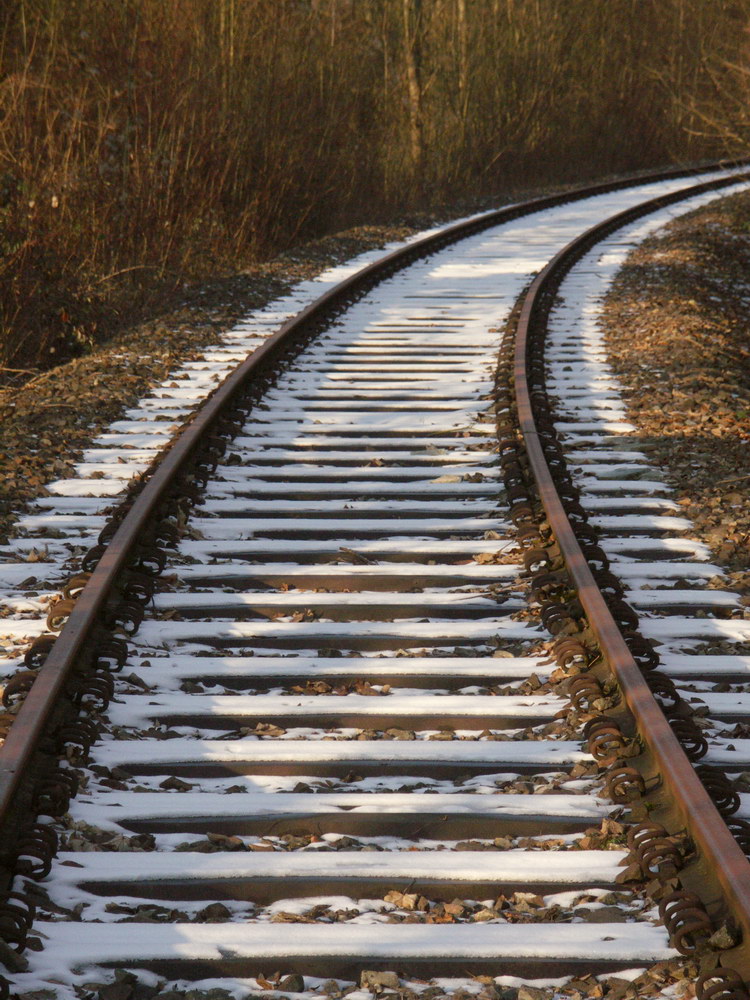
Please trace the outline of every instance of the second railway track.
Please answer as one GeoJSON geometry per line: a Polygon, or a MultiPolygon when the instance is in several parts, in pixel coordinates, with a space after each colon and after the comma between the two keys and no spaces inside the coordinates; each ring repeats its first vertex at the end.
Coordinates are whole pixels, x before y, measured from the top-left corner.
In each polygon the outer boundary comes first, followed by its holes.
{"type": "MultiPolygon", "coordinates": [[[[162,496],[149,499],[149,485],[104,534],[114,545],[89,556],[92,579],[73,581],[52,625],[65,625],[55,646],[39,639],[5,700],[26,697],[0,754],[8,896],[0,921],[9,950],[31,944],[19,961],[5,952],[17,993],[147,1000],[169,991],[225,987],[235,997],[266,991],[340,994],[354,982],[371,991],[472,992],[490,1000],[551,996],[687,996],[694,986],[706,1000],[746,997],[745,895],[750,877],[742,852],[726,849],[707,795],[694,828],[661,764],[664,739],[654,748],[628,712],[650,699],[607,674],[566,572],[564,544],[549,536],[516,425],[512,334],[531,319],[521,297],[530,278],[581,231],[654,197],[676,196],[698,179],[670,177],[527,207],[413,263],[322,319],[311,309],[302,346],[279,358],[288,331],[262,349],[256,367],[227,388],[230,410],[196,419],[209,441],[172,452],[173,476],[162,496]],[[118,566],[124,569],[106,593],[92,587],[118,566]],[[717,875],[713,849],[737,867],[717,875]],[[131,521],[138,523],[135,548],[122,541],[131,521]]],[[[643,476],[643,465],[614,441],[617,407],[605,374],[593,395],[566,327],[553,344],[554,390],[574,401],[572,459],[585,467],[574,518],[585,541],[603,540],[613,574],[638,579],[702,571],[653,567],[666,548],[663,500],[622,499],[622,482],[607,487],[607,475],[643,476]]],[[[107,491],[86,490],[31,515],[25,527],[84,536],[107,491]]],[[[631,645],[649,670],[632,620],[613,602],[631,645]]],[[[536,435],[555,458],[554,432],[544,425],[536,435]]],[[[667,710],[675,699],[652,679],[650,685],[667,710]]],[[[640,612],[649,606],[647,583],[633,601],[640,612]]],[[[678,635],[669,650],[672,673],[681,654],[678,635]]],[[[733,182],[718,170],[710,182],[733,182]]]]}

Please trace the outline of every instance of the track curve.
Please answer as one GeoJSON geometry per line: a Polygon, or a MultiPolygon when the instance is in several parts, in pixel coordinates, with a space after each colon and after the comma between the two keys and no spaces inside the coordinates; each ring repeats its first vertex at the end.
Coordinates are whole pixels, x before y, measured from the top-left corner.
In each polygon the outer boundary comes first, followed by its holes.
{"type": "MultiPolygon", "coordinates": [[[[222,975],[264,986],[261,972],[284,971],[272,984],[293,993],[317,986],[298,977],[359,978],[375,991],[393,985],[388,976],[509,975],[524,979],[619,972],[695,950],[725,916],[745,925],[746,859],[727,843],[734,874],[721,876],[731,907],[710,899],[706,924],[692,899],[665,896],[663,911],[673,942],[651,921],[651,898],[619,877],[624,866],[674,882],[676,866],[693,857],[683,826],[625,845],[625,819],[639,815],[633,798],[632,733],[596,723],[595,701],[617,708],[614,687],[587,688],[588,635],[561,572],[581,573],[584,562],[560,527],[550,558],[541,553],[532,487],[510,417],[506,362],[513,360],[512,322],[502,345],[499,389],[490,399],[499,325],[542,255],[583,219],[609,218],[614,205],[643,203],[646,185],[614,194],[616,185],[588,193],[567,217],[554,214],[563,199],[546,199],[472,222],[476,236],[454,227],[384,263],[308,309],[248,359],[199,412],[130,505],[126,503],[84,565],[92,575],[74,582],[51,623],[64,626],[55,644],[41,640],[28,656],[29,676],[15,683],[24,700],[0,754],[4,852],[12,884],[2,926],[18,928],[7,943],[23,945],[32,873],[48,878],[40,902],[44,939],[20,985],[62,976],[61,997],[96,966],[127,966],[184,982],[222,975]],[[64,851],[49,877],[53,822],[67,811],[64,851]],[[545,248],[529,253],[531,230],[512,226],[538,214],[545,248]],[[525,549],[528,565],[558,576],[529,586],[519,570],[525,549]],[[613,911],[611,922],[582,921],[583,900],[613,911]],[[13,837],[31,798],[42,821],[13,837]],[[407,278],[394,267],[441,249],[407,278]],[[153,580],[169,560],[170,588],[154,594],[153,580]],[[67,759],[54,775],[44,765],[60,746],[67,759]],[[602,801],[600,770],[619,807],[602,801]],[[500,468],[493,443],[495,418],[501,423],[500,468]],[[464,258],[442,248],[461,235],[464,258]],[[70,806],[70,794],[82,778],[88,789],[70,806]],[[543,629],[526,603],[541,604],[543,629]],[[293,941],[276,924],[295,922],[293,941]],[[378,300],[366,295],[386,275],[378,300]],[[173,903],[166,916],[154,899],[173,903]],[[97,727],[105,740],[91,750],[97,727]]],[[[517,364],[516,401],[533,456],[537,435],[517,364]]],[[[697,846],[715,869],[717,829],[711,816],[697,846]]],[[[596,633],[599,617],[589,580],[579,598],[596,633]]],[[[729,966],[745,976],[743,948],[725,947],[729,966]]],[[[671,783],[680,792],[694,780],[689,764],[671,783]]],[[[722,983],[708,963],[701,990],[722,983]]],[[[528,297],[519,324],[528,327],[535,306],[528,297]]],[[[71,502],[71,519],[86,517],[85,502],[71,502]]],[[[713,187],[738,183],[735,176],[711,178],[713,187]]]]}

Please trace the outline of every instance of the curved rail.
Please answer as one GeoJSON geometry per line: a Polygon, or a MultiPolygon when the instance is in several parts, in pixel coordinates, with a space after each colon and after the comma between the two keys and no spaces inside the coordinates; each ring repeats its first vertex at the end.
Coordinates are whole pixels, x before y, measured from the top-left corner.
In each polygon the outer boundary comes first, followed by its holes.
{"type": "Polygon", "coordinates": [[[518,417],[530,464],[547,518],[592,630],[606,660],[617,679],[625,701],[686,829],[724,892],[732,912],[742,929],[745,942],[750,942],[750,864],[716,808],[684,752],[643,677],[599,589],[562,504],[541,444],[527,372],[532,338],[546,319],[556,290],[565,274],[592,246],[622,226],[667,205],[722,186],[704,183],[671,195],[662,196],[625,211],[592,228],[561,250],[536,277],[524,300],[518,324],[515,357],[515,388],[518,417]]]}
{"type": "MultiPolygon", "coordinates": [[[[52,715],[53,710],[116,581],[155,510],[195,454],[201,442],[252,379],[261,377],[343,306],[397,270],[445,246],[499,224],[564,203],[625,188],[637,183],[696,175],[725,167],[729,169],[740,163],[720,163],[689,170],[675,169],[581,188],[512,205],[451,226],[389,254],[360,271],[327,292],[286,323],[222,382],[179,434],[134,501],[86,584],[19,710],[0,753],[0,825],[9,816],[13,800],[52,715]]],[[[735,175],[725,183],[737,181],[735,175]]]]}

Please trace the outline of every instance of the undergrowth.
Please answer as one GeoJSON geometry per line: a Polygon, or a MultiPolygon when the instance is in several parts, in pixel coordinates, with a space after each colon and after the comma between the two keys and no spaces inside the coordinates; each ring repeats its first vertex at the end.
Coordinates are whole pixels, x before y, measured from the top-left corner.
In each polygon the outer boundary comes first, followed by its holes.
{"type": "Polygon", "coordinates": [[[458,199],[567,182],[712,153],[718,148],[688,134],[689,122],[671,94],[676,86],[699,87],[700,50],[690,51],[692,41],[733,31],[732,16],[690,0],[666,0],[656,5],[620,0],[609,3],[404,0],[3,0],[0,17],[0,369],[37,370],[84,352],[192,283],[238,270],[297,242],[363,222],[380,223],[396,214],[458,199]],[[665,43],[687,46],[680,60],[665,58],[665,43]]]}

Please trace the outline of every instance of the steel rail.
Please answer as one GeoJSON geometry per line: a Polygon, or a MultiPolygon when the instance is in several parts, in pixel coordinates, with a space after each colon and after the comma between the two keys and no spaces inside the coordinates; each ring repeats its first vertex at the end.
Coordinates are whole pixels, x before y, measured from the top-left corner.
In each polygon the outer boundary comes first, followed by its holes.
{"type": "Polygon", "coordinates": [[[562,249],[535,278],[524,299],[517,328],[514,381],[518,417],[529,461],[554,538],[566,564],[590,626],[605,659],[615,675],[625,701],[636,722],[639,734],[648,748],[690,836],[717,879],[740,926],[746,946],[750,943],[750,864],[716,808],[669,725],[638,667],[599,589],[559,497],[539,437],[527,374],[527,365],[535,324],[544,323],[554,294],[570,268],[599,241],[629,223],[660,208],[712,189],[720,189],[725,184],[706,183],[656,198],[621,213],[592,228],[562,249]]]}
{"type": "Polygon", "coordinates": [[[648,173],[622,180],[601,183],[511,205],[453,225],[392,252],[335,286],[286,323],[233,371],[207,399],[180,432],[138,494],[84,587],[18,712],[0,752],[0,825],[10,816],[11,807],[63,689],[107,599],[133,548],[165,495],[198,448],[203,435],[207,434],[252,379],[265,375],[312,326],[333,315],[354,296],[362,294],[393,272],[454,242],[516,218],[570,202],[645,183],[697,175],[719,169],[733,169],[746,161],[722,162],[691,169],[680,168],[648,173]]]}

